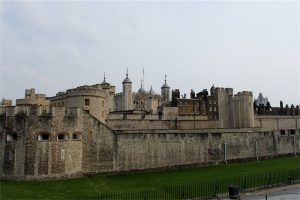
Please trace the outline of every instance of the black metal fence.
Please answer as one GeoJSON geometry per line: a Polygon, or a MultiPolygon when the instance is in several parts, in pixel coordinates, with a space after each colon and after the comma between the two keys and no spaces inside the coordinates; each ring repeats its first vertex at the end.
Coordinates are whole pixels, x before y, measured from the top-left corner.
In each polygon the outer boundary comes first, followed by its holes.
{"type": "Polygon", "coordinates": [[[88,197],[76,197],[71,199],[78,200],[117,200],[121,199],[128,200],[164,199],[168,200],[183,199],[195,199],[199,200],[204,199],[218,198],[228,197],[228,189],[230,185],[238,186],[241,192],[250,191],[267,188],[279,186],[296,183],[300,182],[300,169],[292,169],[294,170],[280,171],[267,173],[263,173],[258,175],[252,175],[235,178],[223,179],[212,180],[208,182],[202,182],[194,184],[189,184],[172,186],[172,185],[160,187],[155,189],[138,192],[112,193],[114,194],[102,194],[98,196],[88,197]]]}

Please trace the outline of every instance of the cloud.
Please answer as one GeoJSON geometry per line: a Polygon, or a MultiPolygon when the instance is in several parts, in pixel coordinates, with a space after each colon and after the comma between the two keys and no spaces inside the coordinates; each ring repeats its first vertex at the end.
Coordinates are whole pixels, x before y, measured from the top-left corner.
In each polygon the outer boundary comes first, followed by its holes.
{"type": "Polygon", "coordinates": [[[192,88],[198,91],[209,87],[213,84],[224,87],[233,87],[235,91],[244,90],[252,90],[257,95],[260,91],[267,95],[273,104],[278,104],[281,99],[288,103],[298,103],[300,98],[299,71],[299,21],[297,17],[299,10],[299,2],[257,2],[251,3],[233,2],[229,3],[219,2],[63,2],[56,1],[38,2],[6,2],[1,2],[1,62],[1,97],[12,98],[20,98],[26,88],[35,87],[40,91],[50,96],[54,95],[59,91],[80,85],[100,83],[103,78],[103,72],[106,72],[108,81],[117,86],[117,90],[121,91],[121,85],[127,66],[134,85],[134,90],[138,90],[143,68],[145,68],[146,90],[152,85],[155,91],[159,92],[164,78],[164,74],[168,74],[168,82],[171,87],[181,89],[182,93],[188,93],[192,88]]]}

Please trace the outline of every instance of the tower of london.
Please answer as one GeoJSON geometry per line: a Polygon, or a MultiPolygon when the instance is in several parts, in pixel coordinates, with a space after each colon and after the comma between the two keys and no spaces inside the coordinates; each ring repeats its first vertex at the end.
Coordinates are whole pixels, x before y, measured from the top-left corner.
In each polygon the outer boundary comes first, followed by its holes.
{"type": "Polygon", "coordinates": [[[182,95],[179,89],[173,88],[167,82],[167,75],[162,82],[161,91],[156,93],[153,88],[145,89],[142,80],[138,91],[132,90],[133,83],[127,70],[124,80],[118,84],[122,84],[122,92],[116,94],[116,87],[107,82],[106,78],[100,83],[92,85],[85,85],[59,92],[55,96],[49,97],[44,94],[37,94],[34,88],[26,89],[24,98],[17,99],[15,105],[8,99],[2,99],[0,110],[0,153],[0,173],[2,179],[40,179],[67,178],[102,173],[114,173],[130,171],[140,171],[152,169],[161,169],[173,167],[215,164],[221,164],[237,160],[264,159],[272,157],[288,155],[296,155],[300,153],[300,114],[299,105],[288,105],[284,107],[282,101],[279,107],[272,107],[268,99],[263,99],[261,94],[255,102],[252,91],[242,91],[235,93],[232,88],[225,88],[212,86],[208,89],[198,89],[198,92],[192,89],[189,95],[182,95]]]}

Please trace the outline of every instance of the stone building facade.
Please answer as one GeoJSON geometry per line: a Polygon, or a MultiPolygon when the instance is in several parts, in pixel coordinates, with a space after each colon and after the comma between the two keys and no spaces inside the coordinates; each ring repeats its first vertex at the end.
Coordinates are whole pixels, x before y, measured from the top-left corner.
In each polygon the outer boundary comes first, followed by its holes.
{"type": "Polygon", "coordinates": [[[19,106],[36,105],[43,106],[41,107],[48,108],[50,105],[50,103],[49,99],[47,99],[45,94],[37,94],[36,95],[34,87],[30,89],[26,89],[25,92],[25,98],[23,99],[17,99],[16,101],[16,105],[19,106]]]}
{"type": "Polygon", "coordinates": [[[70,89],[65,92],[60,92],[56,94],[56,96],[50,98],[51,106],[55,107],[76,108],[81,108],[102,122],[105,122],[106,117],[110,112],[114,111],[114,102],[115,86],[112,86],[104,80],[101,84],[97,84],[90,86],[82,86],[72,89],[70,89]]]}
{"type": "Polygon", "coordinates": [[[255,111],[252,92],[244,91],[234,94],[232,88],[211,87],[209,95],[207,89],[196,94],[192,91],[189,99],[184,96],[180,97],[179,90],[172,90],[172,99],[165,93],[165,89],[171,90],[165,82],[161,95],[145,91],[142,86],[138,92],[132,92],[132,84],[127,74],[123,84],[123,90],[121,94],[115,94],[115,87],[104,81],[100,84],[78,87],[49,98],[43,97],[50,104],[42,104],[37,101],[30,104],[3,104],[0,108],[0,169],[1,179],[43,179],[76,177],[91,174],[155,169],[175,167],[185,165],[201,165],[225,163],[237,160],[262,159],[279,156],[290,155],[300,155],[300,114],[257,115],[255,111]],[[46,105],[50,105],[48,109],[44,109],[46,105]]]}

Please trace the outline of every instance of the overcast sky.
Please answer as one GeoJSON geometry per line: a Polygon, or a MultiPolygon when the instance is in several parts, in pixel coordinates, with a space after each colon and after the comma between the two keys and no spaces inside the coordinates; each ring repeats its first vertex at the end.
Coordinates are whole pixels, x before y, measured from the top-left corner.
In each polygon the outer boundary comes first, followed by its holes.
{"type": "Polygon", "coordinates": [[[121,92],[122,81],[125,77],[127,67],[129,71],[129,77],[133,83],[133,90],[137,91],[140,86],[143,68],[145,72],[145,89],[149,90],[152,84],[154,90],[159,93],[166,73],[168,83],[172,89],[180,89],[181,93],[189,93],[192,88],[197,92],[205,88],[209,88],[213,85],[221,87],[233,87],[235,92],[246,90],[253,91],[255,97],[261,92],[268,97],[272,105],[278,106],[280,100],[289,104],[300,104],[300,1],[260,2],[256,1],[206,2],[104,2],[97,1],[85,2],[58,1],[38,2],[21,1],[17,2],[0,1],[1,19],[0,24],[1,42],[0,62],[1,68],[1,92],[0,97],[14,99],[24,97],[24,89],[29,88],[36,88],[37,93],[44,93],[48,96],[52,96],[59,92],[74,87],[99,83],[103,82],[103,73],[106,72],[106,81],[116,86],[117,92],[121,92]]]}

